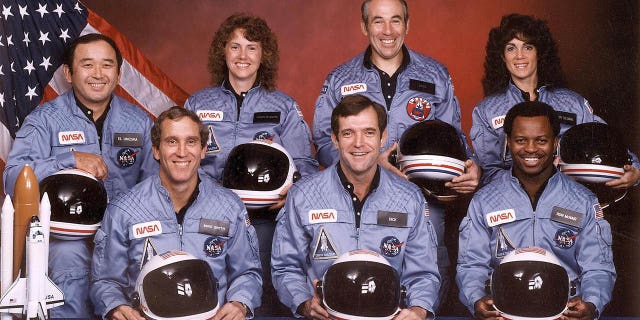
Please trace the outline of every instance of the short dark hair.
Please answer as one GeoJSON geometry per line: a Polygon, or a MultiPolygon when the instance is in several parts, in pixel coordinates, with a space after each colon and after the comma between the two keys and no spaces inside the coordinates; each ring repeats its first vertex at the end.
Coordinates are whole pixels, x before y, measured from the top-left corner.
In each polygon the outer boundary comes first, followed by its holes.
{"type": "Polygon", "coordinates": [[[378,123],[378,127],[381,134],[386,129],[387,123],[387,116],[385,108],[379,104],[362,95],[354,94],[355,95],[350,95],[343,98],[334,109],[331,116],[331,130],[338,138],[339,134],[339,118],[342,118],[359,114],[364,110],[370,107],[373,108],[377,115],[378,123]]]}
{"type": "Polygon", "coordinates": [[[543,116],[548,119],[553,131],[554,137],[558,137],[560,130],[560,121],[555,110],[549,105],[545,103],[537,101],[527,101],[514,105],[508,112],[505,118],[503,128],[506,135],[510,137],[511,135],[515,118],[519,116],[524,117],[532,117],[543,116]]]}
{"type": "Polygon", "coordinates": [[[189,118],[197,124],[199,128],[199,134],[201,142],[201,146],[206,147],[209,136],[209,133],[206,127],[202,123],[198,116],[192,111],[178,106],[174,106],[169,109],[162,112],[158,117],[151,130],[151,134],[152,146],[158,148],[160,144],[161,136],[161,126],[164,121],[168,119],[171,120],[178,120],[184,117],[189,118]]]}
{"type": "MultiPolygon", "coordinates": [[[[361,12],[362,20],[365,26],[367,26],[368,22],[368,18],[367,10],[369,5],[372,0],[364,0],[361,5],[361,12]]],[[[409,18],[408,6],[406,1],[404,0],[398,0],[401,4],[403,8],[404,14],[404,20],[405,26],[407,25],[409,18]]]]}
{"type": "Polygon", "coordinates": [[[118,71],[120,73],[123,62],[122,54],[121,53],[113,39],[109,37],[102,34],[96,33],[91,33],[79,37],[66,48],[63,57],[63,64],[67,65],[70,73],[73,73],[73,61],[76,49],[78,45],[83,44],[100,41],[104,41],[110,45],[114,49],[116,56],[118,71]]]}

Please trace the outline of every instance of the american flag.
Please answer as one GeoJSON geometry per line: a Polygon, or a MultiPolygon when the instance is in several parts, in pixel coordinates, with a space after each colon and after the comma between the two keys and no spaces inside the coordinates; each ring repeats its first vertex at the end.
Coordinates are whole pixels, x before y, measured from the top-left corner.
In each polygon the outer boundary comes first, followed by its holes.
{"type": "MultiPolygon", "coordinates": [[[[65,47],[76,38],[87,33],[101,33],[114,39],[123,55],[122,77],[115,93],[139,106],[153,118],[164,110],[174,105],[183,105],[188,95],[155,66],[130,42],[118,31],[106,21],[79,2],[68,0],[2,0],[0,17],[0,174],[3,170],[15,135],[25,117],[37,106],[56,97],[69,89],[70,85],[65,81],[62,70],[62,57],[65,47]]],[[[4,194],[1,174],[0,176],[0,196],[4,194]]]]}

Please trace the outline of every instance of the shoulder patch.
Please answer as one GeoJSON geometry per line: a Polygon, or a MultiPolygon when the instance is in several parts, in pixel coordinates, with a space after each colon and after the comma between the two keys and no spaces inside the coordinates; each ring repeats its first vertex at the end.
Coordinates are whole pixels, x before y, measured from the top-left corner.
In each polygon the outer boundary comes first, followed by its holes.
{"type": "Polygon", "coordinates": [[[365,92],[367,91],[367,84],[365,83],[353,83],[355,84],[350,84],[342,86],[341,89],[341,93],[343,96],[348,95],[365,92]]]}
{"type": "Polygon", "coordinates": [[[506,223],[516,221],[516,214],[514,209],[507,209],[505,210],[496,211],[486,214],[485,216],[488,227],[492,227],[506,223]]]}
{"type": "Polygon", "coordinates": [[[334,209],[320,209],[318,210],[310,210],[309,213],[309,220],[308,220],[310,224],[324,223],[328,223],[337,222],[337,211],[334,209]]]}
{"type": "Polygon", "coordinates": [[[136,224],[132,226],[132,232],[135,239],[138,239],[156,235],[162,234],[162,226],[159,220],[154,221],[146,222],[136,224]]]}
{"type": "Polygon", "coordinates": [[[498,129],[503,127],[505,118],[507,116],[503,115],[499,115],[501,116],[493,117],[495,118],[491,119],[491,125],[493,129],[498,129]]]}

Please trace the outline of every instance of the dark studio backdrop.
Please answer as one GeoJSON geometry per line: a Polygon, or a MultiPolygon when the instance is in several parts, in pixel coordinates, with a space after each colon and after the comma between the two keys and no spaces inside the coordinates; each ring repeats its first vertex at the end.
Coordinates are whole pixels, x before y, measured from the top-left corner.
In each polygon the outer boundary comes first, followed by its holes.
{"type": "MultiPolygon", "coordinates": [[[[443,0],[409,1],[410,27],[406,42],[414,50],[433,57],[446,65],[451,73],[463,115],[463,128],[468,134],[471,124],[471,112],[482,97],[481,79],[483,71],[484,52],[489,29],[498,24],[502,15],[514,12],[533,15],[547,21],[558,43],[563,67],[569,81],[569,87],[587,98],[595,112],[621,133],[627,143],[636,153],[640,152],[640,124],[638,66],[638,44],[640,40],[638,29],[639,3],[634,0],[601,1],[593,0],[570,0],[564,1],[542,0],[443,0]]],[[[307,122],[311,124],[315,100],[329,71],[362,51],[368,43],[360,31],[360,1],[352,0],[165,0],[143,1],[115,0],[82,0],[84,4],[103,17],[123,33],[156,65],[190,94],[209,85],[209,77],[206,67],[209,44],[218,25],[233,12],[248,12],[264,17],[278,37],[280,50],[279,88],[295,98],[301,106],[307,122]]],[[[640,317],[640,231],[640,191],[634,190],[628,198],[606,210],[606,217],[612,225],[614,237],[613,247],[618,276],[613,299],[604,315],[640,317]]],[[[467,315],[456,303],[457,297],[452,293],[442,315],[467,315]]]]}

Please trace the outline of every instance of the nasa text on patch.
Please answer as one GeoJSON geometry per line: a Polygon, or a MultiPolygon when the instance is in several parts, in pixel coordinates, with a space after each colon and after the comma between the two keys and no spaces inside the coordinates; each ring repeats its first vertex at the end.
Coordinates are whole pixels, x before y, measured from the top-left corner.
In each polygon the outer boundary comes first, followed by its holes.
{"type": "Polygon", "coordinates": [[[555,206],[554,206],[552,210],[551,216],[551,220],[564,224],[580,228],[581,222],[583,218],[583,214],[567,209],[555,206]]]}
{"type": "Polygon", "coordinates": [[[377,224],[382,225],[396,227],[407,227],[408,214],[406,213],[398,212],[382,211],[378,211],[377,218],[377,224]]]}
{"type": "Polygon", "coordinates": [[[310,210],[309,213],[309,220],[308,220],[310,224],[325,223],[337,222],[337,211],[334,209],[321,209],[317,210],[310,210]]]}
{"type": "Polygon", "coordinates": [[[115,133],[114,135],[113,142],[114,146],[121,147],[142,147],[143,144],[142,139],[142,134],[138,133],[115,133]]]}
{"type": "Polygon", "coordinates": [[[435,84],[433,83],[421,81],[413,79],[410,79],[409,88],[412,90],[418,91],[430,94],[435,94],[435,84]]]}
{"type": "Polygon", "coordinates": [[[516,221],[516,215],[514,209],[506,209],[492,212],[485,215],[487,224],[490,227],[492,227],[506,223],[516,221]]]}
{"type": "Polygon", "coordinates": [[[152,221],[140,223],[136,224],[132,226],[132,233],[135,239],[143,238],[156,235],[162,234],[162,226],[160,221],[156,220],[157,221],[152,221]]]}
{"type": "Polygon", "coordinates": [[[495,117],[492,119],[491,120],[491,125],[493,129],[498,129],[503,127],[505,118],[505,115],[502,115],[495,117]]]}
{"type": "Polygon", "coordinates": [[[348,95],[365,92],[367,91],[367,84],[365,83],[356,83],[352,84],[349,84],[341,86],[341,93],[343,96],[348,95]]]}
{"type": "Polygon", "coordinates": [[[208,219],[200,219],[199,228],[199,233],[211,235],[216,236],[229,236],[229,231],[230,221],[225,221],[208,219]]]}
{"type": "Polygon", "coordinates": [[[574,113],[568,112],[556,111],[556,113],[559,119],[562,124],[566,124],[572,126],[576,125],[577,121],[577,115],[574,113]]]}
{"type": "Polygon", "coordinates": [[[59,132],[58,135],[58,142],[62,145],[84,144],[86,143],[85,136],[83,131],[65,131],[63,132],[59,132]]]}
{"type": "Polygon", "coordinates": [[[213,110],[198,110],[196,113],[201,120],[202,122],[215,121],[222,121],[224,117],[223,111],[213,110]]]}
{"type": "Polygon", "coordinates": [[[281,112],[255,112],[253,118],[253,123],[280,123],[281,112]]]}

